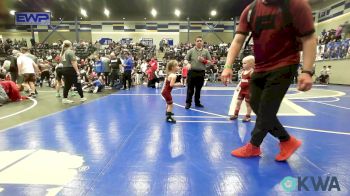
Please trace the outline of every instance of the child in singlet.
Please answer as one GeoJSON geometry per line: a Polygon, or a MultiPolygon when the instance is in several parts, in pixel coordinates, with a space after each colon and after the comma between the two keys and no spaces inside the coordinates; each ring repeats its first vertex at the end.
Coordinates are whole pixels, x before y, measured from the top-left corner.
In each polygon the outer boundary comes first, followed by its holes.
{"type": "Polygon", "coordinates": [[[251,76],[254,70],[253,68],[255,64],[255,60],[254,56],[246,56],[242,61],[243,65],[243,69],[241,77],[241,81],[237,87],[240,91],[238,95],[237,102],[234,115],[229,118],[232,120],[234,120],[238,118],[240,108],[243,101],[244,99],[246,103],[247,111],[246,115],[243,119],[243,122],[247,122],[251,121],[251,112],[252,110],[250,104],[249,85],[249,81],[250,83],[251,76]]]}
{"type": "Polygon", "coordinates": [[[187,79],[188,71],[188,67],[184,65],[183,64],[182,73],[182,84],[185,85],[187,84],[187,79]]]}
{"type": "Polygon", "coordinates": [[[176,121],[173,117],[174,113],[172,113],[173,109],[173,102],[171,92],[174,86],[175,87],[179,87],[183,85],[180,83],[176,83],[176,78],[177,78],[176,74],[179,68],[178,63],[176,60],[172,60],[168,62],[166,69],[167,75],[165,81],[164,87],[161,94],[164,99],[165,99],[166,103],[166,121],[170,123],[176,123],[176,121]]]}

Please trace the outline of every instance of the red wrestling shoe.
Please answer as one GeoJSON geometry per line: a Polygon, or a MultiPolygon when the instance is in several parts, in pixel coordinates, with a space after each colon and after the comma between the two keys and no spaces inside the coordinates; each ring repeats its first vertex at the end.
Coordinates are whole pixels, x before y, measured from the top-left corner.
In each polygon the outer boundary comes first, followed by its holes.
{"type": "Polygon", "coordinates": [[[280,153],[275,157],[276,161],[285,161],[300,147],[302,143],[301,141],[296,139],[296,138],[292,136],[291,135],[289,140],[284,142],[280,142],[280,153]]]}
{"type": "Polygon", "coordinates": [[[246,145],[232,151],[231,154],[233,156],[239,157],[241,158],[245,158],[259,156],[261,154],[260,147],[257,147],[253,145],[250,143],[246,144],[246,145]]]}

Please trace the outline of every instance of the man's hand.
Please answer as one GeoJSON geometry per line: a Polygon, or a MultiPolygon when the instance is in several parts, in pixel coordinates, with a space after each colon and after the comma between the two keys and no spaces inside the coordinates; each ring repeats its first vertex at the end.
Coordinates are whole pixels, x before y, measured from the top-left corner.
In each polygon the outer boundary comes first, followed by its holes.
{"type": "Polygon", "coordinates": [[[199,56],[198,59],[198,61],[206,65],[209,63],[212,63],[210,61],[205,58],[201,56],[199,56]]]}
{"type": "Polygon", "coordinates": [[[204,62],[205,58],[201,56],[198,56],[198,61],[200,62],[204,62]]]}
{"type": "Polygon", "coordinates": [[[312,78],[309,74],[305,73],[301,73],[298,78],[298,84],[297,86],[299,91],[305,91],[303,92],[310,90],[312,88],[313,82],[312,78]]]}
{"type": "Polygon", "coordinates": [[[222,73],[221,76],[221,81],[223,82],[226,87],[227,85],[227,83],[228,81],[232,81],[233,72],[232,69],[229,68],[225,68],[222,73]]]}

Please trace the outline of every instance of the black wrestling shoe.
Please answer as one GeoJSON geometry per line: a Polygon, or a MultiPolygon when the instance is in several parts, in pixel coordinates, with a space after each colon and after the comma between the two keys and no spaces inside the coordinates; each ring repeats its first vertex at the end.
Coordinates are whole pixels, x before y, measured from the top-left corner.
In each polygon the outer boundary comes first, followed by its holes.
{"type": "Polygon", "coordinates": [[[191,104],[187,103],[186,104],[185,109],[189,109],[191,106],[191,104]]]}
{"type": "Polygon", "coordinates": [[[204,108],[204,105],[203,105],[199,103],[200,104],[195,104],[196,107],[204,108]]]}
{"type": "Polygon", "coordinates": [[[169,123],[176,123],[176,120],[171,116],[167,116],[166,121],[169,123]]]}

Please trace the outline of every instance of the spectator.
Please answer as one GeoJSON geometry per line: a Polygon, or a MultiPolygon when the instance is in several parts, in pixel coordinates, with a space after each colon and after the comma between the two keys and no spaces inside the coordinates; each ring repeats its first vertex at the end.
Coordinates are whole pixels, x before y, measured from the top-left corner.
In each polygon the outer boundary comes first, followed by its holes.
{"type": "Polygon", "coordinates": [[[67,99],[69,90],[70,90],[73,84],[77,89],[78,92],[80,96],[80,101],[84,103],[87,99],[84,97],[81,84],[80,81],[80,72],[78,68],[77,59],[72,48],[72,44],[69,40],[65,40],[62,45],[61,58],[63,66],[62,70],[64,78],[64,83],[65,83],[64,87],[62,103],[67,104],[73,103],[73,101],[67,99]]]}
{"type": "Polygon", "coordinates": [[[185,85],[183,86],[187,85],[187,81],[188,71],[188,67],[184,65],[183,64],[182,71],[182,76],[181,81],[182,79],[182,85],[185,85]]]}
{"type": "Polygon", "coordinates": [[[23,78],[23,81],[20,81],[19,84],[22,84],[23,82],[23,86],[28,90],[30,94],[29,96],[35,98],[36,96],[35,92],[36,92],[35,84],[36,80],[36,73],[40,72],[39,71],[37,64],[35,63],[29,55],[29,49],[25,47],[22,47],[21,50],[22,54],[18,57],[17,61],[18,69],[18,74],[22,76],[20,77],[23,78]]]}
{"type": "Polygon", "coordinates": [[[148,79],[148,87],[156,88],[155,84],[158,80],[158,78],[156,76],[156,72],[158,69],[158,63],[156,59],[156,57],[153,57],[149,63],[149,67],[147,71],[148,79]]]}
{"type": "Polygon", "coordinates": [[[111,53],[110,58],[111,56],[110,66],[111,72],[110,77],[111,87],[114,87],[116,83],[114,83],[118,80],[119,80],[120,67],[122,63],[120,58],[117,58],[115,54],[116,53],[111,53]]]}
{"type": "Polygon", "coordinates": [[[320,72],[320,78],[319,76],[320,83],[325,84],[326,82],[327,68],[326,66],[323,66],[323,68],[320,72]]]}
{"type": "Polygon", "coordinates": [[[17,81],[18,75],[18,71],[17,58],[19,54],[19,51],[17,50],[13,50],[12,53],[13,54],[9,56],[8,59],[11,63],[9,71],[11,76],[11,80],[16,83],[17,81]]]}
{"type": "Polygon", "coordinates": [[[132,80],[131,76],[134,64],[133,58],[131,53],[127,51],[125,59],[123,66],[124,66],[123,87],[122,89],[125,90],[129,90],[131,88],[132,84],[132,80]],[[128,85],[127,87],[127,83],[128,81],[128,85]]]}
{"type": "Polygon", "coordinates": [[[329,84],[331,72],[331,66],[329,65],[326,69],[326,73],[325,78],[326,84],[329,84]]]}
{"type": "Polygon", "coordinates": [[[109,84],[110,86],[110,75],[109,77],[110,73],[110,57],[106,56],[102,56],[104,57],[101,57],[101,61],[103,66],[103,73],[105,77],[105,81],[106,89],[109,88],[110,90],[109,84]]]}

